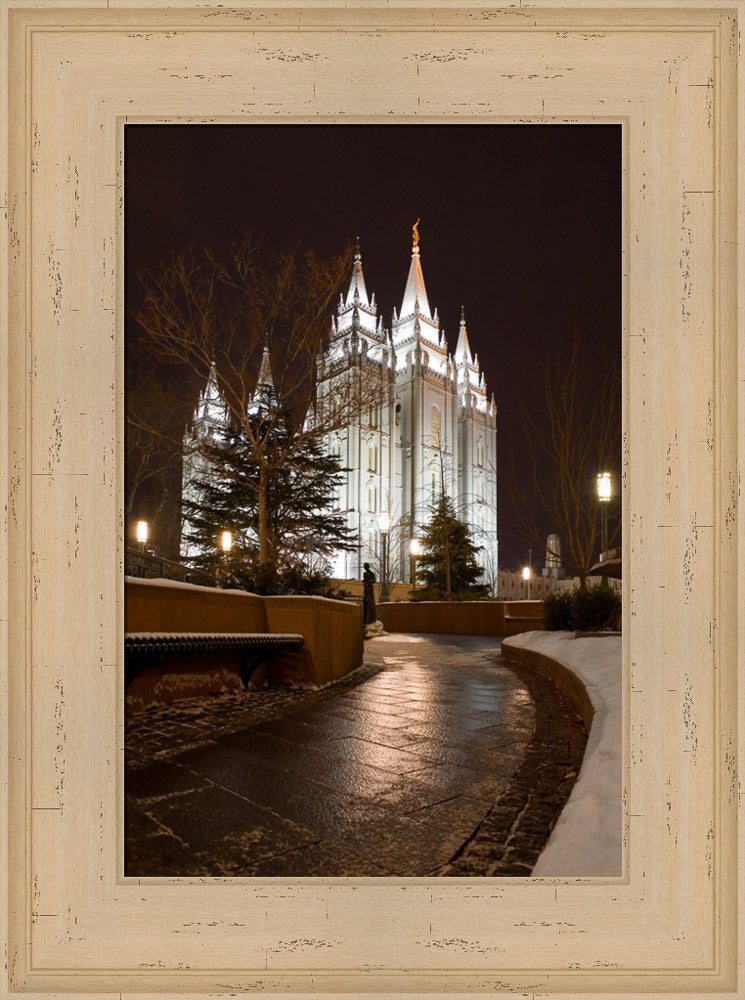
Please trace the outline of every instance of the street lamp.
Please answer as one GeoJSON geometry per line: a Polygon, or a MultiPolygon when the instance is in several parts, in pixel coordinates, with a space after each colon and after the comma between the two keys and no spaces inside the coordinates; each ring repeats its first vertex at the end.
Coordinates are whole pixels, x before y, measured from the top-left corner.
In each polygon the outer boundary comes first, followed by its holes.
{"type": "Polygon", "coordinates": [[[148,522],[143,520],[137,522],[136,527],[136,539],[138,543],[142,545],[144,551],[148,538],[148,522]]]}
{"type": "Polygon", "coordinates": [[[522,571],[522,575],[523,579],[527,584],[527,592],[528,600],[532,599],[531,598],[531,579],[532,575],[530,566],[525,566],[522,571]]]}
{"type": "Polygon", "coordinates": [[[379,599],[381,603],[385,602],[389,600],[388,574],[388,534],[390,530],[390,517],[389,512],[384,510],[379,512],[377,517],[378,525],[381,536],[382,548],[381,557],[381,586],[379,599]]]}
{"type": "Polygon", "coordinates": [[[223,530],[220,537],[220,546],[223,554],[222,569],[224,585],[227,581],[228,577],[227,563],[230,552],[232,548],[233,540],[231,531],[227,530],[223,530]]]}
{"type": "Polygon", "coordinates": [[[611,474],[607,472],[598,473],[597,480],[597,492],[598,500],[601,506],[601,557],[607,548],[607,533],[608,505],[611,499],[612,489],[611,474]]]}
{"type": "Polygon", "coordinates": [[[422,545],[420,539],[416,537],[412,537],[410,541],[409,548],[411,565],[410,570],[411,583],[413,588],[416,588],[416,558],[422,554],[422,545]]]}

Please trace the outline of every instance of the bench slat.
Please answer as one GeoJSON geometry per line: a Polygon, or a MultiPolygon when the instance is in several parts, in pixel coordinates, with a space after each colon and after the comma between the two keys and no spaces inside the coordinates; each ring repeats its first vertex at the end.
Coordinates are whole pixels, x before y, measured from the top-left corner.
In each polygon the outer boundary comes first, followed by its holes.
{"type": "Polygon", "coordinates": [[[304,644],[303,635],[293,633],[186,633],[139,632],[125,634],[125,688],[137,674],[147,666],[156,664],[164,655],[182,653],[200,653],[228,651],[237,651],[243,654],[241,658],[241,677],[245,688],[257,667],[267,659],[285,650],[301,648],[304,644]],[[248,664],[248,654],[254,654],[253,663],[248,664]]]}

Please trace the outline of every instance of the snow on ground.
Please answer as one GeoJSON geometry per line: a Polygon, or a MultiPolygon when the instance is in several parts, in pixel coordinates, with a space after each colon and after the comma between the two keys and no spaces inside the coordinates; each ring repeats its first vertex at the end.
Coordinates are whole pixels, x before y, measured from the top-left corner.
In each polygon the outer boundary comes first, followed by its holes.
{"type": "Polygon", "coordinates": [[[621,637],[617,635],[575,638],[571,632],[530,632],[503,640],[503,652],[509,657],[511,651],[541,654],[567,669],[581,682],[592,704],[593,713],[582,767],[571,794],[533,871],[532,876],[620,876],[622,871],[622,675],[621,637]]]}

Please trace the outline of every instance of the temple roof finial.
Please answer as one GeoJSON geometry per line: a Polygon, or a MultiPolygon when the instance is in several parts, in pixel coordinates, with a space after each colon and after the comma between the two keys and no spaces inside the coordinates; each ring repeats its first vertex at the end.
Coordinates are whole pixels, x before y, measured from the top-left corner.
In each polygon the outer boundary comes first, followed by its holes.
{"type": "Polygon", "coordinates": [[[413,241],[412,254],[409,273],[399,314],[400,317],[407,317],[417,312],[432,322],[432,316],[428,300],[422,271],[419,247],[419,237],[418,226],[420,219],[413,225],[413,241]]]}
{"type": "Polygon", "coordinates": [[[419,243],[419,232],[418,228],[420,221],[418,217],[412,228],[412,249],[418,249],[419,243]]]}

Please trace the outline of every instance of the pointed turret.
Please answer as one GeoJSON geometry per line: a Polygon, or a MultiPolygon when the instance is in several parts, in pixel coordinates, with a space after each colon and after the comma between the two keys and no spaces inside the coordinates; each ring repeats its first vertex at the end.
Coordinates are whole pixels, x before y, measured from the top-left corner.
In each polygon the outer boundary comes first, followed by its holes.
{"type": "Polygon", "coordinates": [[[256,386],[257,389],[262,386],[274,388],[268,345],[268,341],[264,346],[259,373],[256,386]]]}
{"type": "Polygon", "coordinates": [[[366,307],[370,308],[370,303],[367,292],[362,268],[361,255],[361,250],[359,237],[356,238],[353,268],[350,283],[345,302],[346,307],[355,304],[360,304],[366,307]]]}
{"type": "Polygon", "coordinates": [[[195,410],[193,422],[203,424],[203,429],[218,423],[224,417],[224,405],[220,393],[215,360],[212,359],[207,382],[201,394],[195,410]]]}
{"type": "Polygon", "coordinates": [[[466,324],[464,307],[462,305],[458,340],[454,354],[454,359],[457,365],[467,365],[471,366],[474,364],[468,339],[466,324]]]}
{"type": "Polygon", "coordinates": [[[433,319],[429,304],[422,270],[419,247],[418,225],[419,219],[413,228],[413,241],[410,267],[401,307],[399,314],[402,318],[417,313],[432,321],[433,319]]]}

